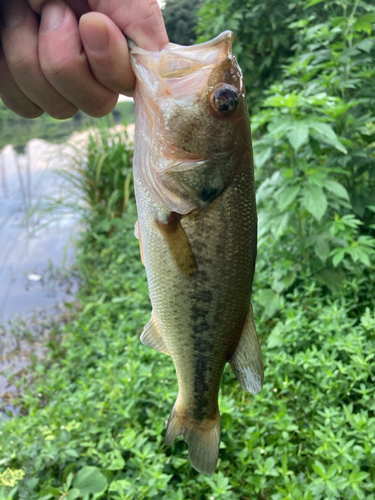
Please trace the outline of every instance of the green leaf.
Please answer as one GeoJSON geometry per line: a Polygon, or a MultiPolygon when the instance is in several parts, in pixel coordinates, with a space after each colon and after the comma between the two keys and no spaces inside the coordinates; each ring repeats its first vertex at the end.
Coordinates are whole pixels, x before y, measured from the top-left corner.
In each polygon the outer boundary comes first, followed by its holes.
{"type": "Polygon", "coordinates": [[[319,221],[321,220],[326,211],[327,207],[327,200],[325,195],[321,187],[314,185],[305,185],[304,189],[302,201],[304,207],[319,221]]]}
{"type": "Polygon", "coordinates": [[[315,243],[314,249],[316,254],[324,264],[329,256],[330,252],[330,248],[328,243],[325,239],[321,238],[315,243]]]}
{"type": "Polygon", "coordinates": [[[345,187],[341,184],[335,181],[331,180],[325,180],[324,185],[325,188],[336,195],[349,201],[349,196],[347,191],[345,187]]]}
{"type": "Polygon", "coordinates": [[[300,147],[308,142],[309,132],[309,128],[307,124],[302,122],[294,122],[292,126],[289,129],[287,133],[287,137],[290,143],[296,152],[297,152],[300,147]]]}
{"type": "Polygon", "coordinates": [[[82,496],[81,494],[81,490],[77,488],[74,488],[69,491],[67,496],[63,498],[65,499],[63,500],[74,500],[82,496]]]}
{"type": "Polygon", "coordinates": [[[283,211],[294,201],[298,194],[300,190],[300,186],[298,185],[291,185],[293,186],[288,186],[280,192],[280,193],[277,198],[278,200],[278,207],[280,211],[283,211]]]}
{"type": "Polygon", "coordinates": [[[99,468],[90,466],[84,466],[78,473],[73,483],[74,487],[79,489],[82,496],[92,493],[92,494],[101,493],[106,489],[108,484],[107,480],[101,473],[99,468]]]}
{"type": "Polygon", "coordinates": [[[346,249],[344,248],[335,248],[331,253],[332,256],[333,254],[333,258],[332,261],[335,268],[344,258],[346,251],[346,249]]]}
{"type": "Polygon", "coordinates": [[[374,39],[364,39],[356,45],[356,47],[368,53],[370,53],[371,50],[374,44],[374,39]]]}
{"type": "Polygon", "coordinates": [[[121,470],[124,468],[125,464],[125,460],[120,456],[115,458],[114,458],[108,467],[109,470],[121,470]]]}
{"type": "Polygon", "coordinates": [[[313,468],[316,473],[320,476],[324,478],[326,477],[326,471],[323,465],[320,461],[316,461],[313,465],[313,468]]]}
{"type": "Polygon", "coordinates": [[[319,136],[324,143],[331,145],[340,151],[346,154],[347,152],[346,148],[340,143],[334,131],[330,125],[326,123],[314,121],[310,123],[311,128],[313,128],[319,136]]]}
{"type": "Polygon", "coordinates": [[[310,0],[310,2],[306,4],[304,8],[306,9],[316,4],[323,2],[325,0],[310,0]]]}
{"type": "Polygon", "coordinates": [[[361,31],[365,31],[369,36],[371,33],[372,29],[372,25],[375,21],[375,14],[366,14],[358,19],[354,24],[353,26],[354,30],[359,32],[361,31]]]}
{"type": "Polygon", "coordinates": [[[264,289],[259,291],[257,297],[258,301],[264,308],[264,313],[266,317],[272,317],[280,308],[282,303],[279,294],[275,293],[272,289],[264,289]]]}
{"type": "Polygon", "coordinates": [[[272,152],[272,148],[268,146],[266,147],[260,147],[258,148],[254,147],[254,163],[257,168],[261,168],[268,160],[271,156],[272,152]]]}

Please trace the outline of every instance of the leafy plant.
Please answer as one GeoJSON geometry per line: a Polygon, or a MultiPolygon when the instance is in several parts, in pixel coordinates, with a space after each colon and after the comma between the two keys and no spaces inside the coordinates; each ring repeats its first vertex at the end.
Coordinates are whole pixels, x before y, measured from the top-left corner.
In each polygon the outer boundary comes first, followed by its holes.
{"type": "Polygon", "coordinates": [[[345,2],[327,2],[337,15],[321,24],[316,14],[291,25],[297,30],[296,56],[284,70],[284,80],[272,87],[262,105],[263,109],[252,118],[253,130],[257,139],[254,143],[255,161],[260,184],[257,194],[259,209],[260,253],[265,239],[274,245],[271,260],[266,263],[274,269],[271,287],[262,291],[259,297],[268,316],[275,314],[282,302],[281,294],[302,280],[315,280],[329,288],[332,293],[342,291],[342,284],[351,276],[365,275],[374,262],[374,228],[371,224],[374,219],[371,203],[375,186],[373,169],[374,149],[372,130],[375,118],[369,110],[373,109],[374,99],[368,91],[371,86],[375,90],[372,70],[364,72],[362,64],[375,63],[371,40],[367,36],[370,21],[374,16],[365,13],[370,7],[361,2],[356,2],[349,11],[345,2]]]}

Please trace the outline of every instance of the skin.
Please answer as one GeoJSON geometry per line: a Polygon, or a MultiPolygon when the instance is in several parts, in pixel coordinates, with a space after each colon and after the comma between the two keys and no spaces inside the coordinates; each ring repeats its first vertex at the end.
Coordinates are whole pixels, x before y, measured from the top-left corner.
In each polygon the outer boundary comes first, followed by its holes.
{"type": "Polygon", "coordinates": [[[0,31],[1,35],[0,54],[0,97],[9,109],[26,118],[34,118],[46,112],[56,118],[64,119],[73,116],[79,109],[94,117],[104,116],[114,108],[120,93],[132,96],[135,85],[135,77],[130,64],[128,47],[124,34],[133,40],[139,46],[148,50],[160,50],[168,41],[163,19],[157,0],[1,0],[0,5],[0,31]]]}

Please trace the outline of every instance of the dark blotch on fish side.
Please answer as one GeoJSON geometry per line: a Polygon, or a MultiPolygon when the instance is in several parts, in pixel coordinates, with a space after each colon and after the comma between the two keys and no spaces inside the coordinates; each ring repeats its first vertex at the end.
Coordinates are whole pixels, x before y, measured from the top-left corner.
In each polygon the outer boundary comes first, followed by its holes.
{"type": "Polygon", "coordinates": [[[193,414],[195,419],[202,420],[210,416],[208,412],[209,410],[208,404],[209,400],[208,396],[209,390],[209,384],[207,380],[207,374],[210,370],[211,352],[213,345],[211,341],[197,337],[194,337],[194,352],[200,355],[196,357],[195,366],[195,378],[194,382],[195,402],[196,402],[193,414]]]}

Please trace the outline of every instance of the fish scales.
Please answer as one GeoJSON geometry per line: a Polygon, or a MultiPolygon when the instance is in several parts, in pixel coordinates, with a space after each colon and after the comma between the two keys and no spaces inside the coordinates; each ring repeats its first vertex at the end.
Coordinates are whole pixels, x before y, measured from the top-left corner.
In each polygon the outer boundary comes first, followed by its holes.
{"type": "Polygon", "coordinates": [[[147,53],[139,48],[132,47],[132,61],[138,81],[135,99],[137,114],[134,177],[139,220],[138,227],[153,310],[152,318],[140,338],[144,343],[171,355],[175,366],[179,385],[179,393],[168,424],[165,442],[169,443],[182,434],[189,444],[189,454],[192,464],[199,472],[213,474],[217,463],[220,437],[220,420],[217,397],[225,362],[230,362],[242,386],[251,392],[258,392],[262,386],[263,368],[260,349],[253,322],[251,306],[251,290],[255,266],[257,222],[250,129],[241,72],[230,50],[232,35],[226,32],[213,41],[203,44],[204,56],[213,51],[217,53],[205,68],[205,83],[188,81],[185,85],[189,89],[181,95],[183,79],[201,70],[199,47],[190,52],[188,47],[173,46],[159,53],[147,53]],[[165,68],[158,67],[163,56],[171,66],[178,60],[187,67],[183,76],[179,68],[176,91],[170,77],[164,79],[165,68]],[[209,108],[215,98],[219,99],[219,111],[230,109],[228,116],[214,115],[209,108]]]}

